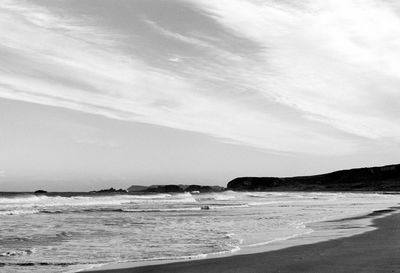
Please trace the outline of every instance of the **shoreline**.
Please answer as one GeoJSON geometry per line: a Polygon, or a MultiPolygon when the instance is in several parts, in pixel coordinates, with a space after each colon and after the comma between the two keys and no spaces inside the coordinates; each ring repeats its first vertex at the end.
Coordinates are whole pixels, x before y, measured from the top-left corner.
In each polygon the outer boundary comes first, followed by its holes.
{"type": "MultiPolygon", "coordinates": [[[[209,272],[222,273],[227,272],[248,273],[264,272],[268,267],[269,272],[274,272],[278,269],[271,268],[270,265],[264,268],[265,260],[270,260],[279,265],[279,273],[284,271],[280,268],[291,267],[293,254],[297,256],[301,253],[310,251],[310,248],[319,248],[334,245],[338,242],[351,241],[361,236],[367,236],[366,242],[370,241],[369,234],[379,233],[387,229],[387,224],[382,224],[380,220],[387,222],[383,219],[394,217],[397,219],[394,222],[400,223],[400,218],[399,207],[391,207],[387,209],[377,210],[367,214],[353,217],[311,223],[306,225],[307,228],[312,228],[311,236],[307,234],[287,240],[279,241],[258,247],[246,248],[234,253],[219,255],[210,255],[205,258],[184,260],[160,260],[140,262],[127,262],[113,263],[92,267],[78,272],[91,272],[104,273],[108,272],[119,273],[124,273],[131,272],[135,273],[158,272],[166,272],[177,273],[181,272],[196,273],[209,272]],[[243,265],[249,265],[249,261],[251,261],[250,269],[244,268],[243,265]],[[337,234],[328,233],[333,230],[338,230],[337,234]],[[260,258],[262,262],[260,263],[254,262],[260,258]],[[231,268],[232,262],[238,266],[231,268]],[[336,229],[332,223],[337,225],[336,229]],[[284,262],[290,259],[291,262],[284,262]]],[[[304,262],[308,261],[306,252],[301,259],[304,262]]],[[[309,271],[297,271],[292,268],[289,272],[311,272],[309,271]]],[[[337,272],[337,269],[330,271],[317,271],[320,272],[337,272]]],[[[364,271],[367,272],[378,272],[376,271],[364,271]]],[[[347,251],[343,251],[344,256],[347,251]]],[[[389,223],[393,224],[392,219],[389,223]]],[[[319,263],[314,260],[313,263],[319,263]]]]}

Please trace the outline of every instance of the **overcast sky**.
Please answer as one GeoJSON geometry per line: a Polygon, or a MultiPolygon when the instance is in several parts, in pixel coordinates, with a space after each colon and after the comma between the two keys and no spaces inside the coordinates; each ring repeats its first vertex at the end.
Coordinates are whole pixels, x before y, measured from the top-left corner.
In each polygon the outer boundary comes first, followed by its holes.
{"type": "Polygon", "coordinates": [[[114,0],[1,0],[0,10],[0,190],[33,190],[39,188],[54,190],[87,190],[107,186],[124,187],[134,184],[191,183],[224,185],[236,176],[286,176],[319,173],[344,168],[400,163],[400,2],[393,0],[114,0]]]}

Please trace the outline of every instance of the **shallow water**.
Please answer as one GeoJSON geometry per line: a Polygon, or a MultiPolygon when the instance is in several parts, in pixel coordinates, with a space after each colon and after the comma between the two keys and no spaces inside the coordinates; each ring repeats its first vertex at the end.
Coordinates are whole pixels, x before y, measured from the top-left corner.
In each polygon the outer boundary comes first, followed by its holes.
{"type": "Polygon", "coordinates": [[[19,194],[0,196],[0,272],[71,272],[97,264],[124,261],[132,261],[202,257],[211,253],[229,253],[245,248],[257,247],[279,240],[283,240],[312,232],[305,224],[319,221],[349,217],[396,205],[400,202],[400,195],[394,195],[351,193],[274,193],[257,192],[247,193],[226,192],[222,193],[196,194],[119,195],[97,196],[61,194],[46,196],[23,195],[19,194]],[[206,205],[209,209],[203,209],[206,205]]]}

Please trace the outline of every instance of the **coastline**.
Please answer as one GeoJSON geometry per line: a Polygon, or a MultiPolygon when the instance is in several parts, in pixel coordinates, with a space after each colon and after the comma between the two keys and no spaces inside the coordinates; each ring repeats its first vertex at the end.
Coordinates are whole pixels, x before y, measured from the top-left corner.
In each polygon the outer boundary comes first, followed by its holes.
{"type": "Polygon", "coordinates": [[[103,273],[110,272],[117,273],[176,272],[200,273],[205,272],[225,273],[232,272],[240,273],[275,272],[379,272],[375,265],[369,263],[375,257],[380,256],[383,262],[376,262],[385,267],[385,272],[400,272],[396,270],[400,263],[395,261],[400,251],[396,243],[400,236],[392,231],[400,224],[400,215],[398,206],[386,209],[374,211],[366,215],[307,224],[313,229],[312,236],[305,235],[287,240],[269,244],[265,246],[255,247],[242,250],[233,254],[210,256],[203,259],[183,260],[169,260],[145,262],[130,262],[116,263],[84,270],[79,272],[92,272],[103,273]],[[325,228],[330,227],[330,232],[335,225],[338,227],[339,234],[330,234],[325,228]],[[385,255],[375,252],[385,249],[385,255]],[[386,271],[388,266],[395,271],[386,271]],[[390,261],[386,265],[383,261],[390,261]],[[351,261],[354,258],[354,267],[351,261]],[[347,265],[342,267],[343,262],[347,265]]]}

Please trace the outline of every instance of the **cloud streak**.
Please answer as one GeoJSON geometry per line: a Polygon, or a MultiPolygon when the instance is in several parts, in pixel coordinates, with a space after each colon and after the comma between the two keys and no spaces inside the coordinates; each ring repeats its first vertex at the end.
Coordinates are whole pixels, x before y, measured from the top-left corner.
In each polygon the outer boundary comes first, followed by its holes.
{"type": "Polygon", "coordinates": [[[322,122],[339,129],[363,137],[377,139],[383,137],[393,137],[399,140],[400,134],[394,107],[398,108],[398,104],[390,105],[391,109],[387,109],[387,97],[398,100],[399,72],[399,65],[397,61],[400,51],[397,46],[400,42],[398,3],[389,1],[304,1],[295,6],[288,4],[279,4],[273,1],[201,1],[200,6],[213,14],[213,18],[239,35],[246,36],[266,48],[262,54],[265,65],[261,71],[274,73],[274,77],[264,77],[255,70],[251,78],[263,86],[262,92],[275,97],[279,102],[308,113],[305,117],[322,122]]]}
{"type": "MultiPolygon", "coordinates": [[[[114,26],[104,19],[90,14],[77,2],[71,2],[84,16],[79,16],[65,9],[38,6],[36,2],[6,0],[0,8],[0,97],[67,108],[123,120],[148,123],[210,135],[224,141],[286,153],[345,154],[357,151],[361,141],[400,141],[400,126],[397,121],[400,97],[398,91],[400,72],[399,65],[400,21],[396,2],[362,1],[309,1],[295,5],[278,3],[274,1],[233,0],[209,1],[203,0],[176,2],[190,7],[209,23],[202,30],[191,21],[178,22],[186,26],[185,31],[173,25],[164,25],[149,15],[144,17],[145,9],[133,14],[142,24],[142,35],[114,26]],[[153,41],[153,50],[165,53],[151,56],[143,54],[149,41],[153,41]]],[[[98,1],[95,5],[102,5],[104,1],[98,1]]]]}

